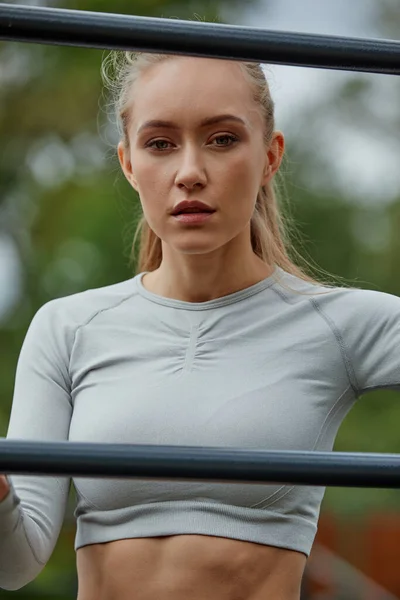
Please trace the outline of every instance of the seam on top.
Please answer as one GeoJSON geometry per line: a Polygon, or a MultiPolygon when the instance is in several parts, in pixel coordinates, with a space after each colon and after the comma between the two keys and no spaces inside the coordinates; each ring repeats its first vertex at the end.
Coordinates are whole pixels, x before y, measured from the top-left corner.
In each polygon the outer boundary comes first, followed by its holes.
{"type": "Polygon", "coordinates": [[[316,312],[325,322],[333,334],[339,347],[346,371],[350,384],[356,396],[359,395],[360,387],[358,383],[354,368],[347,354],[345,344],[342,336],[336,325],[328,315],[327,316],[314,298],[310,298],[309,301],[316,312]]]}
{"type": "Polygon", "coordinates": [[[261,508],[262,510],[269,509],[272,505],[281,500],[295,487],[284,484],[277,489],[274,493],[269,496],[264,497],[263,499],[256,503],[250,506],[250,508],[257,508],[261,504],[265,504],[261,508]]]}
{"type": "Polygon", "coordinates": [[[124,302],[130,299],[134,296],[138,294],[138,291],[135,290],[135,291],[122,299],[119,300],[114,304],[110,306],[105,307],[98,310],[92,315],[87,319],[87,321],[78,326],[77,330],[76,331],[81,328],[88,325],[93,319],[101,313],[115,308],[122,304],[124,302]]]}
{"type": "Polygon", "coordinates": [[[112,305],[95,311],[95,313],[90,316],[86,321],[77,326],[71,348],[70,357],[69,355],[68,371],[70,374],[71,359],[74,347],[76,342],[76,338],[79,330],[84,327],[88,325],[93,319],[101,313],[106,311],[111,310],[119,306],[124,302],[130,299],[139,293],[136,289],[135,291],[112,305]]]}
{"type": "Polygon", "coordinates": [[[203,302],[186,302],[156,295],[150,292],[144,288],[140,278],[137,282],[137,289],[136,293],[147,300],[157,304],[179,310],[200,311],[211,310],[227,306],[238,303],[248,298],[260,293],[273,286],[276,282],[272,279],[275,275],[271,275],[265,279],[249,287],[215,299],[203,302]]]}
{"type": "Polygon", "coordinates": [[[328,430],[331,423],[334,419],[337,413],[340,409],[346,399],[346,395],[349,389],[354,389],[349,385],[337,399],[326,415],[324,420],[317,434],[316,439],[312,448],[313,452],[317,446],[319,441],[324,438],[325,432],[328,430]]]}
{"type": "Polygon", "coordinates": [[[88,499],[86,495],[81,492],[81,491],[74,482],[74,486],[76,494],[78,497],[78,502],[76,503],[75,510],[78,508],[79,501],[79,497],[85,502],[86,502],[89,507],[97,511],[102,511],[101,507],[100,507],[89,499],[88,499]]]}
{"type": "Polygon", "coordinates": [[[273,290],[284,302],[288,304],[292,304],[290,301],[289,297],[283,292],[283,290],[277,287],[277,286],[275,282],[272,288],[272,292],[273,290]]]}
{"type": "Polygon", "coordinates": [[[38,558],[34,545],[32,545],[31,541],[27,533],[27,531],[25,525],[25,516],[21,511],[20,515],[22,527],[25,537],[30,548],[33,556],[36,562],[42,566],[46,564],[46,561],[43,561],[38,558]]]}
{"type": "MultiPolygon", "coordinates": [[[[360,392],[360,387],[358,383],[354,368],[347,354],[345,344],[341,334],[336,325],[329,316],[326,315],[315,298],[308,298],[308,300],[311,304],[313,308],[317,313],[326,323],[333,334],[339,347],[345,367],[348,379],[351,387],[357,396],[360,392]]],[[[280,289],[273,287],[273,291],[284,301],[289,304],[291,304],[290,300],[284,292],[280,289]]]]}
{"type": "MultiPolygon", "coordinates": [[[[349,389],[353,389],[349,385],[339,397],[328,412],[318,432],[314,443],[312,447],[312,451],[315,451],[318,443],[323,436],[325,432],[341,407],[343,406],[343,402],[349,389]]],[[[287,484],[280,487],[269,499],[266,505],[261,508],[265,509],[270,508],[272,505],[286,497],[296,486],[293,485],[289,486],[287,484]],[[286,487],[287,489],[283,494],[279,495],[286,487]]],[[[267,497],[251,506],[251,508],[255,508],[259,505],[266,501],[268,497],[267,497]]]]}

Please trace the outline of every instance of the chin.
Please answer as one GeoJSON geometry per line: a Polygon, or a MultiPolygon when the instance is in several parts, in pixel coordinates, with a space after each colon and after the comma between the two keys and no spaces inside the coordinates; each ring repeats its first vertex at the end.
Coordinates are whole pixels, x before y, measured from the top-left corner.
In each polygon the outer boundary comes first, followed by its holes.
{"type": "Polygon", "coordinates": [[[226,241],[219,241],[214,238],[212,239],[195,239],[196,236],[190,235],[185,241],[181,239],[179,243],[170,243],[166,242],[174,252],[187,255],[197,255],[208,254],[218,250],[225,245],[226,241]]]}
{"type": "Polygon", "coordinates": [[[217,250],[219,248],[212,246],[213,247],[205,246],[186,246],[184,247],[176,247],[174,248],[175,252],[177,252],[184,255],[204,255],[209,254],[217,250]]]}
{"type": "Polygon", "coordinates": [[[206,255],[220,251],[231,243],[234,237],[225,232],[225,235],[216,235],[216,232],[196,231],[188,231],[179,233],[182,235],[169,235],[162,238],[163,244],[170,248],[171,252],[186,255],[206,255]]]}

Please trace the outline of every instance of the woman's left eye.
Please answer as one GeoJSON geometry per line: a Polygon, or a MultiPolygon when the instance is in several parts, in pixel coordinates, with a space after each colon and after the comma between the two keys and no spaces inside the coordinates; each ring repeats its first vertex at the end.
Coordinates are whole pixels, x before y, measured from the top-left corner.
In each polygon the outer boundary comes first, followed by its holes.
{"type": "Polygon", "coordinates": [[[216,143],[217,146],[221,146],[224,147],[232,144],[233,143],[238,141],[238,139],[236,136],[229,134],[223,134],[225,135],[216,136],[218,137],[214,138],[213,142],[221,141],[222,139],[222,143],[216,143]]]}

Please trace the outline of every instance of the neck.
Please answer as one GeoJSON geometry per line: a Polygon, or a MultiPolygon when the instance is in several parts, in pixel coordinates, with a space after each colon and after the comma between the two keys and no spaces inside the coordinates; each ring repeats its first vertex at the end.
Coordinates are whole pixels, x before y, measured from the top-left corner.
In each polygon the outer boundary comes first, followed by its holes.
{"type": "Polygon", "coordinates": [[[143,285],[149,291],[164,297],[190,302],[204,302],[236,292],[251,286],[266,278],[272,274],[274,267],[265,263],[255,254],[250,246],[238,252],[233,248],[223,248],[208,254],[185,254],[176,252],[167,247],[163,247],[163,257],[160,267],[144,276],[142,280],[143,285]]]}

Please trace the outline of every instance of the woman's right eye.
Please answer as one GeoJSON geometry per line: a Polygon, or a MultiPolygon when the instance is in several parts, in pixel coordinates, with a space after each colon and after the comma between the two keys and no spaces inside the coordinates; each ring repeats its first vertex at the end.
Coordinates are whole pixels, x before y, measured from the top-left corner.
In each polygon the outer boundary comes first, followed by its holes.
{"type": "Polygon", "coordinates": [[[157,139],[159,140],[154,140],[147,143],[146,146],[147,147],[161,151],[169,149],[169,144],[171,143],[167,141],[162,139],[157,139]]]}

